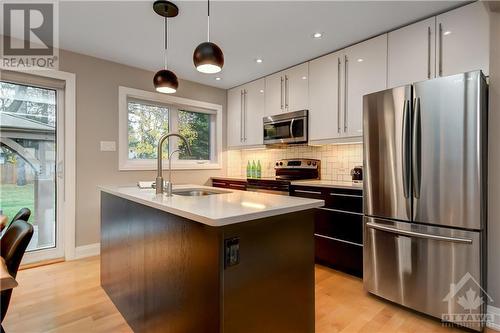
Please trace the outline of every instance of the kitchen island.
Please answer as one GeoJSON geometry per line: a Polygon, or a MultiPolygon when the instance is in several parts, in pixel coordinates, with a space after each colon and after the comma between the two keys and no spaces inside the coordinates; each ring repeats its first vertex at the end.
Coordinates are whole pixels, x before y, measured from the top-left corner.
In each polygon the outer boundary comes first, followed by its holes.
{"type": "Polygon", "coordinates": [[[314,209],[323,205],[325,201],[234,190],[224,190],[192,185],[174,186],[174,196],[156,195],[152,189],[140,189],[136,187],[101,186],[101,285],[135,332],[242,332],[314,332],[314,209]]]}

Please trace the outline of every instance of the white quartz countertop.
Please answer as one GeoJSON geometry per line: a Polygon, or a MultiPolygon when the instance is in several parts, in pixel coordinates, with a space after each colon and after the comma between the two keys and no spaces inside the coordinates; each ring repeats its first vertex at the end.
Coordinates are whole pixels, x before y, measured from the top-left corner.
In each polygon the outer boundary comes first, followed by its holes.
{"type": "Polygon", "coordinates": [[[256,219],[268,217],[325,206],[323,201],[282,195],[234,190],[229,190],[197,185],[174,185],[174,195],[170,197],[163,195],[156,195],[154,189],[140,189],[136,186],[103,185],[98,187],[101,191],[108,193],[154,208],[208,225],[216,227],[238,223],[256,219]],[[219,194],[192,197],[176,195],[175,191],[188,190],[191,189],[204,189],[222,193],[219,194]]]}

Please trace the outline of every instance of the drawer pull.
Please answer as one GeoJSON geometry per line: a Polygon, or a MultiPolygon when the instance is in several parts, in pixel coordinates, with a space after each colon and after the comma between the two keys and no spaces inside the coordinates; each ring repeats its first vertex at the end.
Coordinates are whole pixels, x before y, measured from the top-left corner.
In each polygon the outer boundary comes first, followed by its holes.
{"type": "Polygon", "coordinates": [[[230,187],[234,187],[245,188],[246,186],[247,185],[235,184],[229,184],[230,187]]]}
{"type": "Polygon", "coordinates": [[[330,193],[330,196],[336,196],[345,197],[349,197],[362,198],[362,196],[360,195],[344,194],[334,193],[330,193]]]}
{"type": "Polygon", "coordinates": [[[356,212],[341,210],[329,208],[321,207],[317,209],[328,211],[336,212],[340,213],[351,214],[361,216],[365,216],[363,215],[365,214],[356,212]]]}
{"type": "Polygon", "coordinates": [[[312,194],[321,195],[322,193],[318,191],[301,190],[295,190],[295,192],[299,193],[312,194]]]}
{"type": "Polygon", "coordinates": [[[212,182],[212,185],[217,185],[226,186],[226,183],[218,182],[212,182]]]}
{"type": "Polygon", "coordinates": [[[363,244],[360,244],[353,242],[340,239],[327,236],[318,234],[315,233],[314,236],[322,238],[327,239],[344,243],[361,247],[363,247],[363,244]]]}

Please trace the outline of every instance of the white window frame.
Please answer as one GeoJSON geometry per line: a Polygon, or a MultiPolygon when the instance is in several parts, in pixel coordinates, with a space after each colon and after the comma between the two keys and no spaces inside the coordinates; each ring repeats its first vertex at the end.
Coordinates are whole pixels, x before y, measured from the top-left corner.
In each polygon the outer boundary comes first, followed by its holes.
{"type": "MultiPolygon", "coordinates": [[[[178,159],[178,155],[174,154],[172,161],[172,170],[222,169],[222,121],[223,114],[221,105],[163,94],[120,86],[119,89],[119,138],[118,142],[119,166],[119,171],[136,170],[156,170],[156,159],[144,159],[132,160],[128,158],[128,101],[143,101],[148,103],[163,105],[172,109],[198,112],[212,114],[210,161],[188,160],[182,160],[178,159]]],[[[178,123],[176,117],[178,112],[169,112],[169,131],[172,133],[177,131],[178,123]]],[[[170,149],[175,146],[177,142],[177,138],[173,137],[170,140],[170,149]]],[[[164,161],[163,165],[164,169],[168,169],[167,156],[164,156],[164,161]]]]}

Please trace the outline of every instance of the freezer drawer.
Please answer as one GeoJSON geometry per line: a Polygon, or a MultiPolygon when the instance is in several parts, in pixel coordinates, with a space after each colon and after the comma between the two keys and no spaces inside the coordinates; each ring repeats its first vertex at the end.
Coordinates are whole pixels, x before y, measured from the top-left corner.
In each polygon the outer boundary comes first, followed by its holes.
{"type": "MultiPolygon", "coordinates": [[[[364,246],[363,250],[364,284],[366,290],[381,297],[435,317],[442,318],[462,324],[464,318],[455,315],[481,315],[484,311],[484,305],[478,299],[486,302],[487,296],[481,288],[483,278],[481,260],[482,236],[481,232],[460,230],[428,226],[404,222],[398,222],[364,217],[364,246]]],[[[478,330],[482,327],[481,322],[466,322],[470,328],[478,330]]]]}

